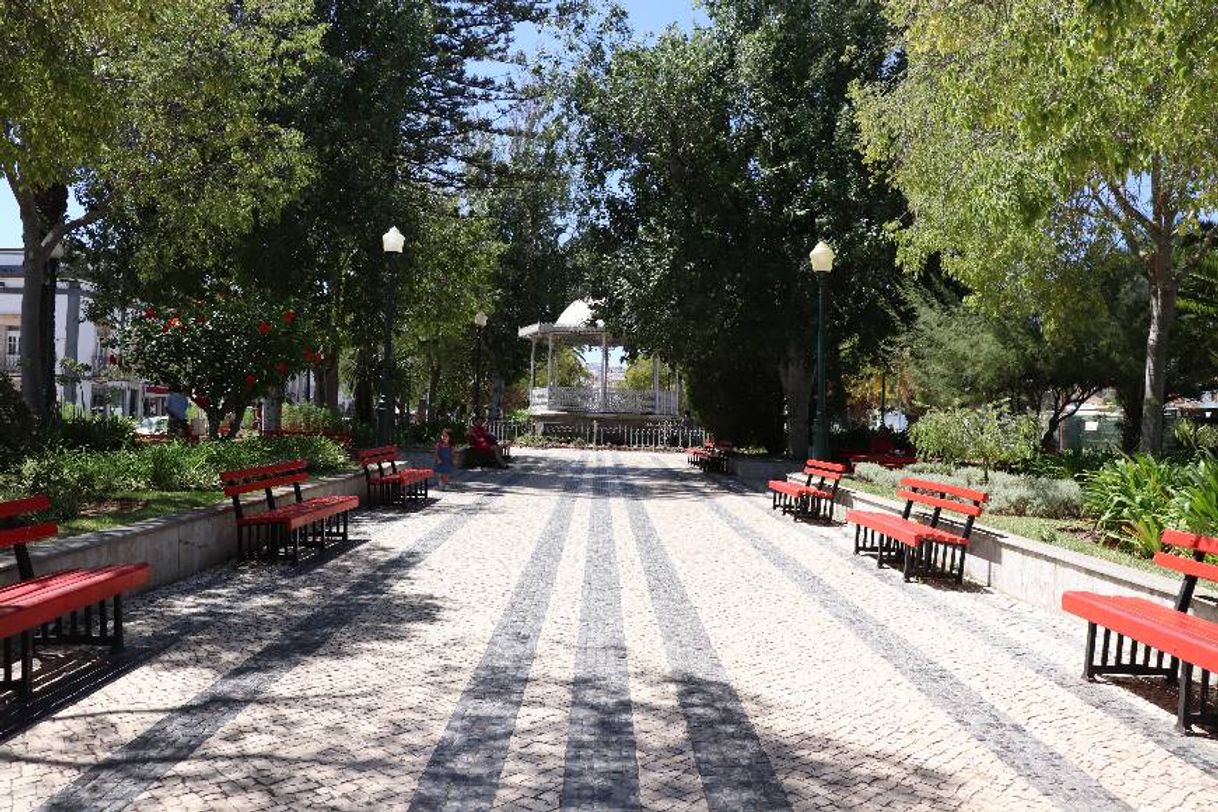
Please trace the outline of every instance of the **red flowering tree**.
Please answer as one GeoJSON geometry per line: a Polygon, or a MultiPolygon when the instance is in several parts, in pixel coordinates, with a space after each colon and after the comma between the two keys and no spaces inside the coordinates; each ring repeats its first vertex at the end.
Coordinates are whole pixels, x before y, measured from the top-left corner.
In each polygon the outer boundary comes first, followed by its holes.
{"type": "Polygon", "coordinates": [[[140,306],[132,320],[116,333],[114,362],[131,369],[146,380],[188,394],[208,416],[210,436],[217,438],[224,416],[234,414],[233,428],[238,427],[247,406],[319,360],[317,336],[312,334],[307,321],[293,305],[256,296],[228,293],[176,307],[140,306]]]}

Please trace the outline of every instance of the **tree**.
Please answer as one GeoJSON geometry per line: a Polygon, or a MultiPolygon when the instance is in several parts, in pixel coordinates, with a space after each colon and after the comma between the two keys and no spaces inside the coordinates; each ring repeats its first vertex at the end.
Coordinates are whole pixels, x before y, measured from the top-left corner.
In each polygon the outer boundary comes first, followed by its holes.
{"type": "Polygon", "coordinates": [[[46,414],[53,345],[48,342],[42,297],[55,283],[47,274],[48,259],[62,241],[102,218],[157,208],[156,228],[145,222],[142,245],[149,250],[188,246],[193,254],[202,254],[249,227],[256,217],[281,207],[299,187],[307,166],[298,134],[266,117],[312,56],[320,30],[309,21],[304,0],[249,0],[238,5],[216,0],[169,0],[122,2],[107,0],[70,0],[64,3],[3,3],[0,8],[0,170],[16,198],[22,222],[24,285],[22,307],[22,397],[40,414],[46,414]],[[67,219],[69,186],[84,209],[83,215],[67,219]]]}
{"type": "Polygon", "coordinates": [[[214,291],[205,299],[186,302],[176,307],[162,308],[145,305],[117,334],[112,362],[130,368],[147,380],[189,395],[208,416],[210,436],[217,437],[225,414],[234,414],[230,437],[235,434],[246,408],[255,400],[318,361],[316,336],[308,327],[304,313],[290,303],[273,301],[250,291],[214,291]]]}
{"type": "Polygon", "coordinates": [[[1151,0],[1105,3],[1022,0],[999,4],[954,0],[889,0],[885,10],[902,33],[895,61],[906,62],[900,82],[867,84],[855,93],[867,156],[905,195],[914,216],[897,231],[902,262],[913,268],[937,254],[946,273],[962,280],[994,307],[1018,307],[1028,302],[1063,319],[1071,318],[1070,277],[1076,256],[1096,245],[1135,255],[1148,287],[1139,444],[1146,451],[1160,450],[1170,342],[1180,283],[1211,251],[1215,230],[1203,228],[1203,218],[1218,205],[1218,143],[1209,132],[1218,110],[1218,98],[1209,90],[1218,82],[1217,33],[1210,3],[1164,3],[1151,0]]]}
{"type": "Polygon", "coordinates": [[[734,439],[773,444],[785,401],[788,429],[787,452],[800,457],[807,452],[815,324],[816,283],[808,269],[807,251],[820,239],[830,240],[841,259],[830,281],[830,371],[835,377],[843,365],[858,365],[877,352],[882,338],[894,329],[899,302],[892,248],[883,236],[883,224],[901,213],[900,197],[871,183],[854,145],[856,138],[847,90],[852,79],[881,77],[886,70],[888,28],[871,1],[708,2],[712,25],[687,36],[669,30],[653,45],[626,44],[604,58],[594,46],[572,91],[584,125],[582,163],[590,243],[607,256],[593,284],[606,316],[642,350],[674,361],[689,374],[690,398],[709,426],[721,434],[743,429],[734,439]],[[727,373],[744,376],[745,397],[719,397],[716,390],[741,394],[727,373]]]}

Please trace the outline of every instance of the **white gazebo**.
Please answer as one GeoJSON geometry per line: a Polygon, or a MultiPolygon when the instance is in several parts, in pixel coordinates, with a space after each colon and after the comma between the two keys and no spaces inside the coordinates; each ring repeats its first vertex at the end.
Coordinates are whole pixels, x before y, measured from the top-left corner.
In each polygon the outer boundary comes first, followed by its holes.
{"type": "Polygon", "coordinates": [[[614,344],[602,321],[594,321],[589,303],[577,299],[567,307],[554,323],[541,322],[520,328],[517,335],[531,343],[529,385],[530,413],[540,417],[612,417],[626,419],[670,419],[678,414],[678,391],[662,390],[660,384],[660,363],[658,358],[653,359],[652,389],[648,390],[632,390],[611,386],[608,378],[609,350],[614,344]],[[599,380],[595,385],[582,387],[562,387],[555,385],[555,345],[601,346],[601,359],[599,380]],[[537,351],[539,342],[545,347],[545,386],[537,386],[537,351]]]}

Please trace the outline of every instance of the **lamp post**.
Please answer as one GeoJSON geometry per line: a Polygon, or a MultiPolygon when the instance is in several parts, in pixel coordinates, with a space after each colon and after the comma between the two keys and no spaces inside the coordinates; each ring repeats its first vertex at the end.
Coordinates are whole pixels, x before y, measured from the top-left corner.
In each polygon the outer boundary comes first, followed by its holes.
{"type": "Polygon", "coordinates": [[[481,409],[481,352],[483,332],[488,320],[487,314],[479,309],[474,318],[476,329],[474,398],[473,417],[479,417],[481,409]]]}
{"type": "Polygon", "coordinates": [[[389,445],[393,439],[394,411],[392,391],[393,365],[393,317],[396,295],[397,275],[394,266],[394,256],[400,257],[405,243],[404,235],[394,226],[382,236],[383,249],[386,255],[387,275],[387,285],[384,314],[384,332],[383,365],[380,396],[378,407],[378,432],[380,445],[389,445]]]}
{"type": "Polygon", "coordinates": [[[819,241],[809,256],[811,267],[818,280],[817,353],[817,395],[816,414],[813,438],[813,457],[825,461],[828,457],[828,430],[826,414],[825,323],[825,282],[828,274],[831,270],[835,256],[831,248],[823,241],[819,241]]]}

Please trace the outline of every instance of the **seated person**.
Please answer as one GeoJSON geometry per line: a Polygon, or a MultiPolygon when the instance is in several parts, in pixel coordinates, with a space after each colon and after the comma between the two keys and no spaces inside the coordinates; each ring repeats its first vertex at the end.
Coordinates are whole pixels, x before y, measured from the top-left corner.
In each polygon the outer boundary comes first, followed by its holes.
{"type": "Polygon", "coordinates": [[[483,418],[475,417],[466,437],[470,450],[479,456],[492,456],[497,466],[502,468],[509,467],[502,457],[502,451],[495,437],[486,430],[483,418]]]}

